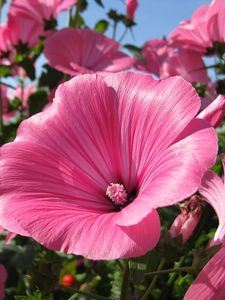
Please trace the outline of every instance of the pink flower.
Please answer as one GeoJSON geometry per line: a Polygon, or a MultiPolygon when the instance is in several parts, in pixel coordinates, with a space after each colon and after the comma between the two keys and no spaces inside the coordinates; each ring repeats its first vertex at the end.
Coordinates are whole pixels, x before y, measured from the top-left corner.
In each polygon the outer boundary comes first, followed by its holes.
{"type": "MultiPolygon", "coordinates": [[[[219,221],[219,225],[216,232],[214,237],[210,244],[211,246],[222,243],[222,247],[210,260],[199,274],[185,295],[184,300],[191,300],[195,298],[201,300],[225,300],[225,277],[224,273],[225,265],[225,186],[224,179],[220,178],[215,172],[208,171],[203,178],[199,191],[205,199],[215,210],[217,214],[219,221]]],[[[222,161],[225,170],[225,157],[223,155],[222,161]]]]}
{"type": "Polygon", "coordinates": [[[12,45],[17,45],[20,43],[26,44],[29,47],[35,47],[39,40],[39,37],[44,35],[42,25],[37,22],[32,18],[29,16],[21,14],[14,15],[10,14],[9,17],[8,23],[8,27],[10,34],[10,40],[12,45]]]}
{"type": "Polygon", "coordinates": [[[17,15],[24,15],[27,17],[32,18],[37,22],[41,24],[43,24],[43,20],[48,20],[52,18],[54,18],[61,12],[65,10],[69,10],[76,2],[76,0],[13,0],[13,1],[10,7],[10,14],[17,15]]]}
{"type": "Polygon", "coordinates": [[[10,35],[9,30],[6,24],[1,24],[0,27],[0,56],[3,53],[8,51],[12,49],[11,48],[10,35]]]}
{"type": "Polygon", "coordinates": [[[198,51],[201,53],[205,53],[206,49],[212,47],[212,41],[208,34],[207,25],[207,19],[206,17],[209,7],[207,4],[200,7],[196,10],[192,16],[191,20],[184,21],[180,23],[178,28],[173,31],[170,35],[170,40],[174,46],[184,47],[193,50],[198,51]]]}
{"type": "Polygon", "coordinates": [[[192,16],[191,20],[185,21],[180,23],[179,27],[171,33],[170,38],[174,45],[196,50],[202,53],[206,53],[208,48],[212,48],[214,43],[215,42],[224,43],[225,39],[224,29],[225,11],[225,4],[223,0],[213,0],[210,5],[204,5],[197,9],[192,16]]]}
{"type": "Polygon", "coordinates": [[[146,42],[142,48],[142,54],[144,59],[144,63],[140,61],[138,61],[137,66],[138,69],[147,71],[154,74],[158,76],[160,76],[160,68],[163,62],[164,62],[168,55],[168,51],[170,51],[167,40],[163,39],[152,39],[147,42],[146,42]]]}
{"type": "Polygon", "coordinates": [[[92,259],[112,259],[139,256],[154,248],[159,239],[160,229],[159,217],[155,209],[176,203],[190,196],[197,190],[204,172],[216,161],[217,141],[214,129],[203,120],[195,118],[200,106],[200,100],[192,86],[180,77],[157,81],[146,75],[127,72],[107,75],[86,75],[78,76],[59,86],[53,104],[43,112],[35,115],[21,123],[14,142],[4,145],[1,149],[0,172],[1,188],[0,203],[0,215],[1,225],[8,230],[23,235],[29,235],[48,248],[82,255],[92,259]]]}
{"type": "Polygon", "coordinates": [[[181,205],[180,204],[181,212],[174,221],[169,231],[172,237],[174,238],[180,235],[182,236],[183,245],[186,241],[187,241],[196,227],[198,223],[201,216],[201,207],[200,202],[197,196],[193,196],[189,201],[187,201],[181,205]]]}
{"type": "Polygon", "coordinates": [[[224,119],[225,113],[225,97],[221,95],[220,95],[210,104],[202,111],[200,113],[198,116],[200,118],[205,120],[211,124],[211,126],[216,127],[218,127],[223,119],[224,119]]]}
{"type": "Polygon", "coordinates": [[[0,263],[0,300],[4,299],[5,283],[7,279],[7,271],[2,263],[1,265],[0,263]]]}
{"type": "Polygon", "coordinates": [[[166,78],[170,76],[172,76],[179,75],[190,82],[201,82],[206,83],[210,80],[209,79],[205,65],[199,53],[191,50],[185,49],[181,49],[172,53],[171,51],[168,56],[162,64],[160,70],[160,77],[162,78],[166,78]]]}
{"type": "Polygon", "coordinates": [[[86,73],[92,73],[100,71],[109,72],[117,72],[131,67],[133,63],[133,59],[118,50],[120,46],[116,41],[96,32],[86,29],[81,29],[65,28],[55,33],[46,40],[44,53],[47,58],[50,65],[55,68],[61,71],[71,75],[86,73]],[[60,45],[60,50],[59,52],[58,45],[60,45]]]}
{"type": "Polygon", "coordinates": [[[174,49],[169,46],[169,42],[165,39],[152,39],[145,43],[142,49],[142,54],[145,62],[139,60],[136,64],[137,69],[146,71],[154,74],[161,78],[166,78],[170,76],[180,75],[187,80],[191,82],[208,82],[209,80],[205,66],[200,54],[194,51],[186,49],[174,49]]]}
{"type": "Polygon", "coordinates": [[[126,14],[127,18],[133,21],[134,19],[134,15],[137,9],[139,4],[138,1],[139,0],[126,0],[127,13],[126,14]]]}

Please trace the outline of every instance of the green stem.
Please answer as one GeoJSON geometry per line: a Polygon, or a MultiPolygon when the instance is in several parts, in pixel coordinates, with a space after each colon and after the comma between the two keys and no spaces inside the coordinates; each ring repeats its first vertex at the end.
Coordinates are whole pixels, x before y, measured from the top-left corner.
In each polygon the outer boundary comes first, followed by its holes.
{"type": "MultiPolygon", "coordinates": [[[[167,282],[169,286],[172,285],[173,281],[174,281],[178,274],[177,273],[173,273],[173,275],[172,273],[168,279],[168,282],[167,282]]],[[[185,256],[181,257],[179,261],[176,265],[176,268],[180,268],[184,262],[185,261],[185,257],[183,257],[185,256]]]]}
{"type": "Polygon", "coordinates": [[[114,21],[113,27],[113,31],[112,38],[115,39],[116,37],[117,21],[114,21]]]}
{"type": "Polygon", "coordinates": [[[212,69],[218,66],[218,64],[214,64],[212,65],[206,66],[199,68],[193,70],[189,72],[191,74],[192,73],[206,69],[212,69]]]}
{"type": "Polygon", "coordinates": [[[62,288],[63,289],[71,292],[71,290],[74,294],[66,300],[75,300],[78,294],[81,295],[98,300],[114,300],[114,299],[103,296],[98,295],[91,293],[80,290],[78,290],[71,288],[66,287],[65,289],[65,286],[61,286],[62,288]]]}
{"type": "Polygon", "coordinates": [[[151,282],[149,286],[142,297],[141,298],[140,300],[145,300],[147,299],[149,294],[150,294],[151,289],[153,288],[156,283],[158,279],[158,275],[157,272],[161,272],[160,271],[165,263],[165,259],[163,257],[160,262],[156,272],[152,272],[152,273],[156,273],[155,274],[152,281],[151,282]]]}
{"type": "Polygon", "coordinates": [[[80,2],[82,1],[78,0],[76,6],[76,10],[74,20],[74,27],[77,28],[78,24],[79,16],[81,8],[81,3],[80,2]]]}
{"type": "Polygon", "coordinates": [[[185,272],[190,273],[194,271],[195,269],[195,268],[191,266],[186,266],[188,267],[173,268],[162,270],[158,270],[154,272],[147,273],[144,275],[149,276],[161,275],[170,273],[175,272],[185,272]]]}
{"type": "Polygon", "coordinates": [[[126,35],[128,31],[128,29],[126,26],[125,30],[120,38],[118,42],[121,43],[122,41],[126,35]]]}
{"type": "Polygon", "coordinates": [[[15,90],[17,88],[12,85],[1,81],[1,85],[3,85],[10,88],[15,90]]]}
{"type": "Polygon", "coordinates": [[[126,300],[127,296],[128,287],[129,283],[129,265],[128,261],[125,261],[124,273],[123,274],[122,286],[121,291],[120,300],[126,300]]]}

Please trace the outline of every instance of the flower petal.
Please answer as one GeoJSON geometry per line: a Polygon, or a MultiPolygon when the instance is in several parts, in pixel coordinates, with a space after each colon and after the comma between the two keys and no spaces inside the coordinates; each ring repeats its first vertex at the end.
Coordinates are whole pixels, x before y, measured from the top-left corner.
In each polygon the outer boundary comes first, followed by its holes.
{"type": "Polygon", "coordinates": [[[225,247],[223,246],[210,260],[199,274],[188,290],[184,297],[184,300],[191,300],[195,299],[202,300],[225,300],[225,278],[224,274],[225,270],[225,247]]]}
{"type": "Polygon", "coordinates": [[[205,121],[195,119],[185,130],[189,135],[172,145],[165,151],[160,154],[158,158],[152,166],[149,166],[148,171],[145,172],[145,181],[136,199],[128,206],[122,210],[122,214],[118,218],[117,223],[125,226],[139,222],[139,218],[144,217],[149,210],[158,207],[162,207],[174,204],[192,195],[198,189],[203,175],[208,168],[214,164],[217,151],[217,139],[214,131],[205,121]],[[136,213],[138,206],[139,214],[136,213]],[[200,146],[204,144],[204,148],[200,146]]]}
{"type": "Polygon", "coordinates": [[[220,95],[210,104],[202,111],[200,113],[198,116],[198,117],[207,121],[212,125],[210,126],[216,127],[220,125],[220,123],[224,117],[225,115],[225,97],[222,95],[220,95]]]}
{"type": "Polygon", "coordinates": [[[50,65],[61,71],[71,75],[101,71],[116,72],[131,67],[133,63],[133,59],[119,51],[118,52],[119,44],[115,40],[108,38],[102,34],[86,29],[81,29],[65,28],[50,36],[45,42],[45,48],[44,53],[48,60],[50,65]],[[56,51],[59,44],[61,45],[62,49],[60,52],[56,51]]]}
{"type": "MultiPolygon", "coordinates": [[[[204,176],[200,187],[199,190],[200,193],[205,199],[214,209],[218,217],[219,221],[219,225],[213,239],[210,244],[212,245],[224,240],[225,234],[225,185],[223,180],[215,173],[211,171],[208,171],[204,176]]],[[[223,157],[223,164],[225,160],[223,157]]]]}

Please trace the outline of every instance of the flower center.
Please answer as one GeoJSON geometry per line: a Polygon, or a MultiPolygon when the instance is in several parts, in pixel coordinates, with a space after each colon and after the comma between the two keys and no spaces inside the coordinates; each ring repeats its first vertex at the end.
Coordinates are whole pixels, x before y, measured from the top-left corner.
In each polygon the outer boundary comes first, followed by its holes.
{"type": "Polygon", "coordinates": [[[110,198],[111,201],[115,203],[115,205],[122,206],[126,203],[128,199],[128,195],[126,190],[124,186],[122,184],[114,183],[110,183],[110,186],[109,184],[106,191],[106,195],[110,198]]]}

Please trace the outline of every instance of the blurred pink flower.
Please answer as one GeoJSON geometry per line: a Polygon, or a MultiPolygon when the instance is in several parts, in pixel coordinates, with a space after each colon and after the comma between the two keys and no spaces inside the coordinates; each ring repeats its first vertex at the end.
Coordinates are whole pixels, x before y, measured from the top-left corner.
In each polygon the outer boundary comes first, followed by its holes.
{"type": "Polygon", "coordinates": [[[199,53],[191,50],[185,49],[180,49],[174,52],[170,52],[168,56],[162,64],[160,70],[160,78],[166,78],[172,76],[179,75],[190,82],[200,82],[205,83],[209,82],[209,79],[205,65],[199,53]]]}
{"type": "Polygon", "coordinates": [[[38,23],[43,24],[43,20],[48,20],[52,18],[54,18],[61,12],[65,10],[69,10],[76,2],[78,0],[13,0],[11,5],[10,8],[10,14],[17,15],[23,15],[27,17],[32,18],[38,23]]]}
{"type": "Polygon", "coordinates": [[[191,20],[184,21],[180,23],[179,27],[173,31],[170,35],[170,39],[173,45],[187,48],[198,51],[203,54],[207,53],[207,49],[213,47],[214,42],[224,43],[225,39],[224,27],[225,13],[225,4],[223,0],[213,0],[210,5],[206,4],[197,9],[192,16],[191,20]]]}
{"type": "Polygon", "coordinates": [[[160,68],[163,62],[164,62],[168,55],[168,51],[171,51],[168,47],[168,43],[166,39],[151,39],[144,44],[142,48],[142,53],[144,60],[144,62],[140,61],[141,60],[137,61],[137,68],[141,70],[147,71],[158,76],[160,76],[160,68]]]}
{"type": "MultiPolygon", "coordinates": [[[[225,186],[224,179],[220,178],[217,174],[211,171],[208,171],[203,178],[199,191],[204,198],[214,209],[217,214],[219,221],[219,225],[216,232],[214,237],[210,244],[210,246],[222,244],[221,248],[210,260],[199,274],[193,283],[190,287],[185,295],[184,300],[190,300],[194,299],[205,300],[225,300],[225,278],[224,274],[225,268],[225,186]]],[[[225,171],[225,158],[223,155],[222,160],[224,169],[225,171]]]]}
{"type": "Polygon", "coordinates": [[[134,15],[137,9],[139,4],[138,1],[139,0],[126,0],[127,13],[126,14],[127,18],[133,21],[134,21],[134,15]]]}
{"type": "Polygon", "coordinates": [[[55,68],[70,75],[74,75],[86,73],[92,73],[100,71],[109,72],[117,72],[131,67],[133,63],[133,59],[119,51],[120,43],[101,34],[88,29],[81,29],[65,28],[55,33],[46,39],[44,53],[50,65],[55,68]],[[58,46],[58,45],[60,45],[60,52],[58,46]]]}
{"type": "Polygon", "coordinates": [[[5,289],[5,283],[7,279],[7,271],[3,264],[0,264],[0,300],[3,300],[4,299],[5,289]]]}
{"type": "Polygon", "coordinates": [[[209,80],[205,66],[200,54],[194,51],[186,49],[175,49],[169,46],[169,42],[165,39],[152,39],[145,43],[142,49],[142,53],[144,61],[140,60],[136,61],[136,68],[140,70],[146,71],[152,73],[161,78],[166,78],[172,76],[179,75],[191,82],[200,82],[207,83],[209,80]]]}
{"type": "Polygon", "coordinates": [[[225,98],[223,95],[219,95],[216,99],[209,104],[204,110],[202,110],[198,116],[200,118],[205,120],[210,123],[210,125],[214,127],[218,127],[223,119],[224,119],[225,113],[225,98]]]}
{"type": "Polygon", "coordinates": [[[0,55],[10,50],[11,50],[11,46],[10,35],[9,30],[6,24],[1,24],[0,27],[0,55]]]}
{"type": "Polygon", "coordinates": [[[195,118],[200,106],[200,100],[191,84],[179,77],[158,81],[147,75],[128,72],[106,75],[79,75],[58,87],[53,104],[43,112],[35,115],[21,123],[15,141],[1,147],[0,178],[2,186],[0,200],[0,215],[1,225],[8,230],[24,235],[29,235],[48,248],[82,255],[92,259],[112,259],[139,256],[153,248],[158,243],[160,232],[160,221],[155,209],[176,203],[190,196],[197,191],[201,178],[207,169],[215,162],[217,150],[217,141],[214,129],[203,120],[195,118]]]}
{"type": "Polygon", "coordinates": [[[176,218],[171,226],[169,231],[172,237],[174,238],[180,235],[182,236],[182,240],[183,244],[188,240],[191,235],[198,224],[199,220],[201,216],[201,205],[199,200],[197,196],[193,196],[191,199],[180,205],[181,211],[181,212],[176,218]]]}
{"type": "Polygon", "coordinates": [[[20,14],[14,15],[10,14],[7,26],[10,33],[10,40],[12,45],[17,45],[20,43],[22,43],[28,46],[28,47],[32,47],[36,46],[38,42],[40,37],[44,35],[44,31],[43,30],[42,25],[37,22],[31,17],[26,15],[20,14]]]}

